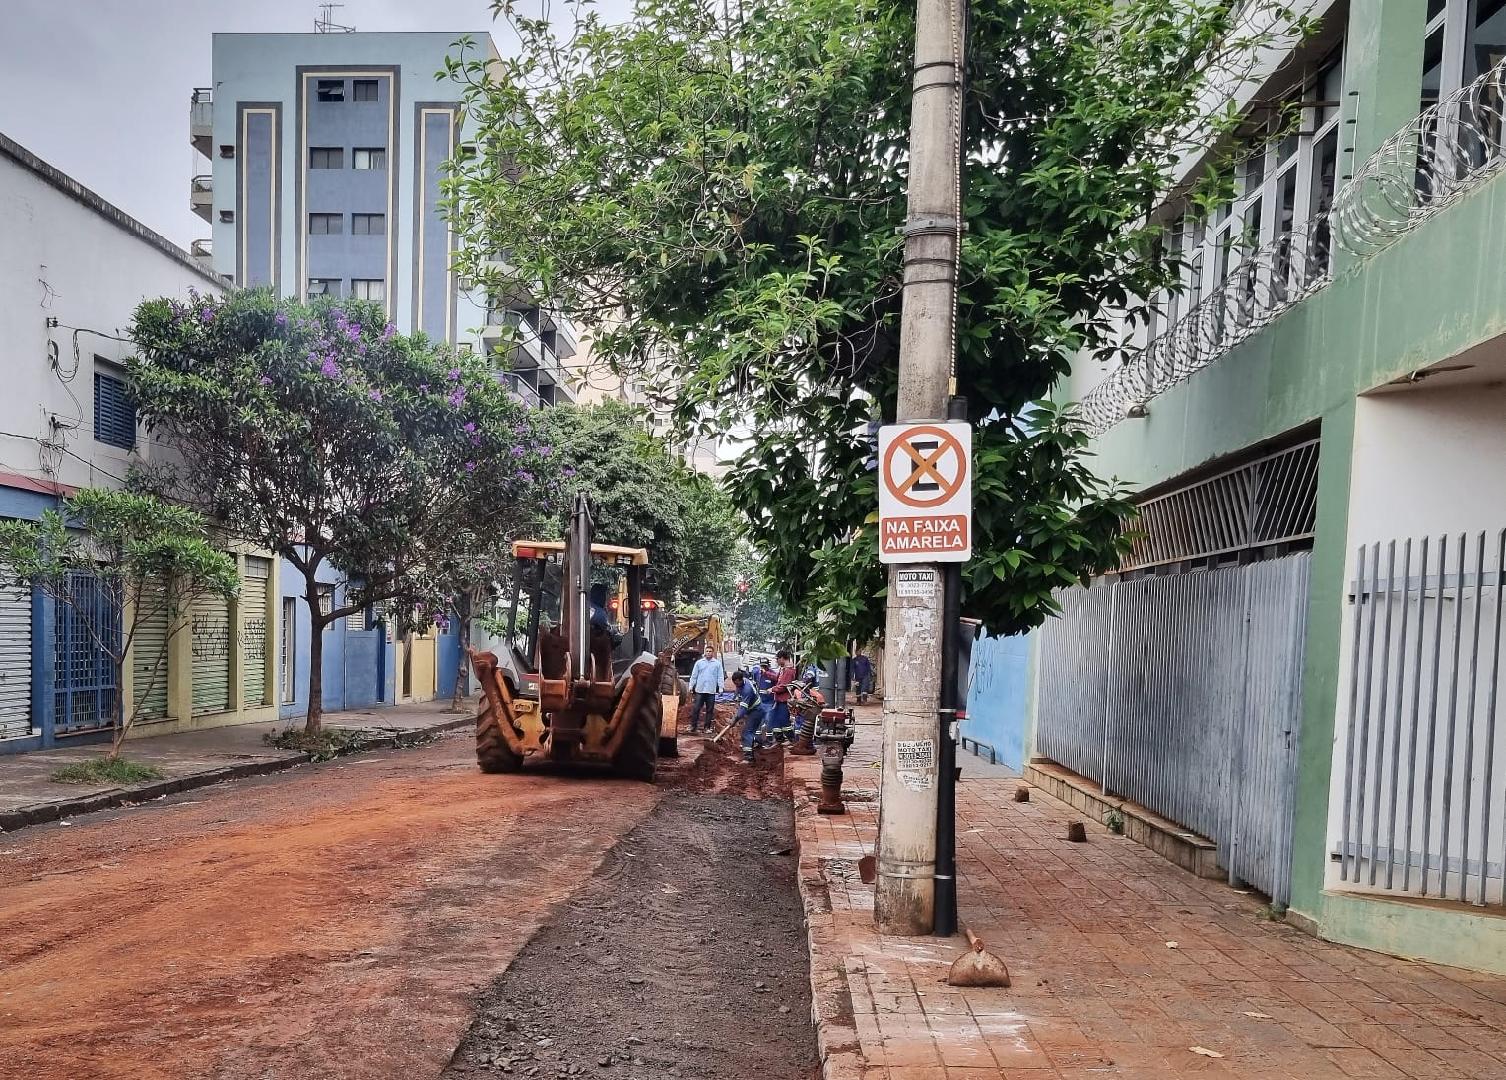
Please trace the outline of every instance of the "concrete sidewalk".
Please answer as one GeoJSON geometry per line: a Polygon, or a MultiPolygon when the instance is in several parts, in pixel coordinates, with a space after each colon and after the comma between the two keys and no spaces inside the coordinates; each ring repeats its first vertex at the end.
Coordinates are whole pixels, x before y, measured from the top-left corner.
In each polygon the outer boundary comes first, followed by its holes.
{"type": "MultiPolygon", "coordinates": [[[[134,737],[125,744],[124,755],[132,760],[159,769],[166,778],[126,787],[60,783],[50,780],[56,770],[70,763],[99,756],[107,751],[107,744],[97,743],[0,757],[0,832],[154,798],[218,782],[290,768],[311,760],[307,753],[277,749],[264,743],[264,735],[302,724],[301,720],[228,726],[154,737],[134,737]]],[[[448,698],[419,704],[323,714],[324,727],[354,729],[369,733],[361,749],[375,749],[408,744],[434,733],[474,723],[474,706],[471,702],[464,713],[451,712],[448,698]]]]}
{"type": "Polygon", "coordinates": [[[1375,1078],[1506,1078],[1506,978],[1412,962],[1326,943],[1267,918],[1258,898],[1194,876],[1090,820],[1085,845],[1064,840],[1066,824],[1082,816],[1034,788],[1029,803],[1012,802],[1017,779],[964,775],[958,789],[960,918],[1008,963],[1014,984],[1008,989],[960,990],[944,984],[948,965],[966,947],[962,939],[880,939],[872,929],[873,887],[860,881],[857,860],[874,849],[881,740],[877,711],[866,710],[845,773],[849,814],[823,818],[814,813],[819,767],[809,758],[786,760],[795,795],[801,886],[809,923],[814,1004],[826,1080],[934,1080],[1236,1077],[1249,1080],[1375,1078]]]}

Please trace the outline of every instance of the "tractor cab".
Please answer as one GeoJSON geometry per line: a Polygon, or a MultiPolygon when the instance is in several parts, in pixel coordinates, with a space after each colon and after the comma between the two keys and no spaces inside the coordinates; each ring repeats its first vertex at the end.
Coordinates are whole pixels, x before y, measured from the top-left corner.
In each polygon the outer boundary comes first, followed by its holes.
{"type": "MultiPolygon", "coordinates": [[[[643,592],[648,559],[647,550],[591,543],[583,612],[569,610],[578,605],[561,603],[570,594],[565,541],[514,541],[515,570],[506,623],[506,641],[514,654],[513,659],[522,675],[535,675],[557,667],[558,641],[567,620],[578,623],[586,629],[586,642],[577,644],[573,655],[591,658],[591,675],[598,680],[614,681],[653,642],[645,624],[643,592]],[[604,657],[601,633],[592,633],[590,586],[593,579],[600,585],[615,572],[617,580],[607,587],[610,598],[604,606],[612,629],[604,657]]],[[[576,664],[576,674],[586,674],[585,664],[576,664]]]]}

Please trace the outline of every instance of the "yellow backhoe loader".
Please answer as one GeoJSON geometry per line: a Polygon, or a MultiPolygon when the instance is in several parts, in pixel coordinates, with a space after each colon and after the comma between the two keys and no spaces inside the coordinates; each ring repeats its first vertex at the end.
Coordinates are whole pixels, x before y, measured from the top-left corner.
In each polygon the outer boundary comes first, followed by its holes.
{"type": "Polygon", "coordinates": [[[566,541],[516,541],[513,546],[516,570],[504,642],[493,651],[470,653],[487,701],[477,718],[477,758],[481,770],[490,773],[517,771],[530,756],[561,762],[594,762],[609,766],[617,775],[651,782],[660,753],[675,753],[675,710],[666,710],[661,690],[672,667],[674,642],[653,643],[663,651],[649,652],[643,617],[643,575],[649,559],[645,549],[592,544],[593,520],[588,499],[577,495],[566,541]],[[594,612],[590,596],[593,566],[606,566],[625,574],[627,585],[627,632],[620,634],[604,610],[594,612]]]}

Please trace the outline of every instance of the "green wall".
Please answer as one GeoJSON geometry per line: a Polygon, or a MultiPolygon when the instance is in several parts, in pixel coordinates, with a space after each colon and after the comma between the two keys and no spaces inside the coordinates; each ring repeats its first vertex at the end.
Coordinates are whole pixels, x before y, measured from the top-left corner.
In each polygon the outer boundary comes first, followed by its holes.
{"type": "MultiPolygon", "coordinates": [[[[1433,907],[1323,893],[1340,641],[1356,395],[1506,333],[1506,184],[1499,175],[1367,260],[1338,252],[1336,280],[1202,371],[1148,403],[1149,417],[1122,421],[1095,442],[1099,470],[1143,488],[1316,420],[1322,436],[1315,544],[1304,672],[1304,704],[1294,828],[1292,908],[1327,937],[1382,950],[1506,972],[1506,924],[1433,907]]],[[[1351,9],[1347,56],[1346,141],[1353,138],[1355,164],[1417,112],[1425,0],[1356,0],[1351,9]]]]}

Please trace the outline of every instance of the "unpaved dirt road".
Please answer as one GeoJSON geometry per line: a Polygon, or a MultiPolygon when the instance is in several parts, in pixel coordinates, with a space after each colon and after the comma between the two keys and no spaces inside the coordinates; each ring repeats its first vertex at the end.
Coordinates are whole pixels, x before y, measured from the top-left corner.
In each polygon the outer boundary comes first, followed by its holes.
{"type": "Polygon", "coordinates": [[[0,837],[0,1075],[32,1078],[198,1078],[304,1080],[311,1078],[437,1077],[467,1030],[480,992],[494,982],[555,905],[579,889],[617,841],[645,818],[668,789],[718,792],[749,784],[716,753],[695,766],[680,758],[657,787],[596,777],[484,776],[475,769],[469,734],[459,731],[421,749],[378,753],[197,791],[157,802],[0,837]]]}
{"type": "Polygon", "coordinates": [[[640,1080],[807,1080],[818,1075],[806,941],[796,887],[792,813],[788,801],[673,791],[607,857],[589,884],[558,909],[493,988],[444,1078],[453,1080],[502,1075],[640,1080]]]}

